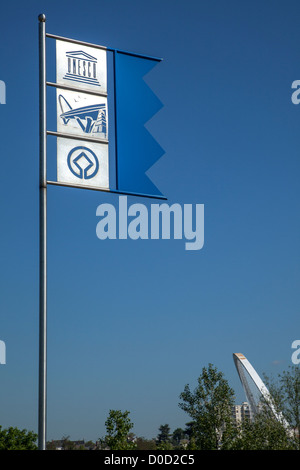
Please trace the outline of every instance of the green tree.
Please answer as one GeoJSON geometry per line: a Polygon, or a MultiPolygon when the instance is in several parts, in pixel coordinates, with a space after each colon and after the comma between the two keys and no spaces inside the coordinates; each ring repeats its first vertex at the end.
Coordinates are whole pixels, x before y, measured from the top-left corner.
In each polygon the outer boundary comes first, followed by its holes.
{"type": "Polygon", "coordinates": [[[70,440],[70,436],[63,436],[61,440],[62,444],[62,449],[65,450],[74,450],[75,448],[75,444],[70,440]]]}
{"type": "Polygon", "coordinates": [[[37,435],[31,431],[27,431],[26,429],[20,430],[15,427],[10,427],[7,429],[3,429],[0,425],[0,450],[37,450],[37,446],[36,443],[37,439],[37,435]]]}
{"type": "Polygon", "coordinates": [[[270,398],[264,398],[262,401],[262,408],[258,418],[260,423],[264,428],[264,439],[261,445],[268,445],[268,448],[287,449],[287,448],[300,450],[300,436],[299,432],[300,428],[300,369],[296,366],[291,366],[285,371],[278,375],[276,379],[265,376],[264,380],[270,393],[270,398]],[[275,409],[278,419],[275,418],[273,410],[275,409]],[[277,435],[274,435],[274,430],[277,430],[277,435]]]}
{"type": "Polygon", "coordinates": [[[163,442],[166,443],[166,442],[170,442],[170,426],[167,424],[163,425],[162,424],[159,428],[159,433],[156,439],[157,444],[159,444],[163,442]]]}
{"type": "Polygon", "coordinates": [[[278,410],[284,417],[288,425],[288,433],[290,441],[292,441],[293,447],[300,451],[300,368],[294,365],[289,367],[288,370],[278,375],[278,379],[277,382],[271,381],[269,384],[269,378],[266,379],[271,395],[276,397],[276,402],[278,410]]]}
{"type": "Polygon", "coordinates": [[[185,386],[184,390],[180,395],[181,401],[178,406],[187,413],[193,419],[193,426],[191,426],[193,434],[193,446],[201,450],[227,449],[231,446],[236,430],[233,422],[231,410],[234,403],[234,392],[230,387],[222,372],[218,371],[212,364],[208,364],[208,368],[203,367],[201,374],[198,379],[198,385],[192,393],[188,384],[185,386]]]}
{"type": "Polygon", "coordinates": [[[136,448],[136,443],[129,439],[129,435],[130,431],[134,426],[129,417],[129,411],[123,412],[119,410],[110,410],[109,415],[105,423],[106,429],[106,433],[105,437],[101,441],[103,445],[108,447],[112,450],[131,450],[136,448]]]}
{"type": "Polygon", "coordinates": [[[185,432],[182,428],[177,428],[173,431],[172,436],[172,442],[173,446],[178,448],[180,446],[180,442],[186,437],[185,432]]]}
{"type": "Polygon", "coordinates": [[[186,448],[189,450],[197,450],[196,440],[195,435],[196,437],[196,429],[195,422],[191,421],[191,422],[186,423],[186,427],[184,432],[188,439],[188,443],[186,448]]]}
{"type": "Polygon", "coordinates": [[[159,432],[156,439],[156,448],[159,450],[169,450],[173,449],[173,447],[171,441],[171,435],[170,426],[167,424],[163,424],[158,428],[159,432]]]}
{"type": "Polygon", "coordinates": [[[156,439],[156,448],[159,450],[171,450],[173,447],[171,441],[171,437],[170,428],[168,424],[164,424],[159,427],[159,433],[156,439]]]}
{"type": "Polygon", "coordinates": [[[269,397],[261,397],[261,401],[258,412],[251,421],[244,422],[240,427],[239,434],[234,443],[234,448],[242,450],[287,450],[300,449],[299,436],[300,423],[299,419],[300,413],[300,370],[296,367],[289,367],[289,369],[278,375],[277,379],[270,379],[265,376],[264,381],[269,391],[269,397]]]}
{"type": "Polygon", "coordinates": [[[251,421],[247,420],[241,425],[239,434],[234,441],[232,445],[232,449],[237,450],[291,450],[293,447],[285,429],[281,422],[276,419],[274,415],[271,415],[268,410],[263,410],[255,416],[251,421]]]}
{"type": "Polygon", "coordinates": [[[143,437],[137,437],[136,440],[136,450],[155,450],[156,448],[156,444],[154,439],[146,439],[143,437]]]}

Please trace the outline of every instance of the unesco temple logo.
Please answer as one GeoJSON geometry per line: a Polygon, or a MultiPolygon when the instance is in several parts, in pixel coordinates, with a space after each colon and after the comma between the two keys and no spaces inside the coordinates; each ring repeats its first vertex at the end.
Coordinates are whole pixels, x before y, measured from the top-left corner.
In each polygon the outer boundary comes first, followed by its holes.
{"type": "Polygon", "coordinates": [[[94,57],[83,51],[72,51],[66,52],[67,66],[67,72],[64,77],[64,79],[69,80],[76,81],[87,84],[92,85],[100,86],[99,82],[96,77],[97,75],[97,59],[94,57]]]}

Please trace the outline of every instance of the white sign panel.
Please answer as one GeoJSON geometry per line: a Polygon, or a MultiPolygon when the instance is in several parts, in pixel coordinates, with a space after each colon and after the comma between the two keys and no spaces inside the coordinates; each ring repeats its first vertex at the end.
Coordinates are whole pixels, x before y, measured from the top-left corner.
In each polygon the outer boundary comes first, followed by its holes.
{"type": "Polygon", "coordinates": [[[89,186],[108,189],[109,187],[108,145],[104,143],[98,143],[58,137],[57,140],[57,181],[63,183],[67,183],[79,186],[89,186]]]}
{"type": "Polygon", "coordinates": [[[107,98],[99,96],[61,89],[57,89],[57,131],[64,133],[87,137],[99,138],[102,140],[108,140],[108,123],[107,98]]]}
{"type": "Polygon", "coordinates": [[[56,67],[57,83],[71,86],[88,90],[92,90],[100,92],[107,93],[107,65],[106,50],[96,48],[60,40],[56,40],[56,67]]]}

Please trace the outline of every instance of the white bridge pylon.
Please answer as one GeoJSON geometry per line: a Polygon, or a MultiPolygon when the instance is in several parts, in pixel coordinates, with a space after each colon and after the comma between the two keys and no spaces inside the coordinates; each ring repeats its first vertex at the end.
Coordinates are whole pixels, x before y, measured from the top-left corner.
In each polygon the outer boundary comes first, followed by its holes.
{"type": "Polygon", "coordinates": [[[272,398],[267,388],[253,367],[247,359],[242,353],[234,353],[233,356],[234,362],[245,393],[246,397],[251,409],[252,415],[255,416],[259,411],[260,404],[264,404],[264,400],[269,405],[273,413],[277,420],[281,422],[286,428],[289,426],[281,414],[276,411],[272,398]]]}

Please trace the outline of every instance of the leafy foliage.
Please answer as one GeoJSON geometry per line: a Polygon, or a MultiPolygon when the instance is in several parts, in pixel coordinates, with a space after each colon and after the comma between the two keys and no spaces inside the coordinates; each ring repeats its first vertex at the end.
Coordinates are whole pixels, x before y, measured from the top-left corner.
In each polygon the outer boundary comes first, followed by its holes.
{"type": "Polygon", "coordinates": [[[185,431],[181,428],[177,428],[173,431],[172,436],[172,443],[175,448],[180,448],[181,442],[181,441],[185,440],[186,436],[185,431]]]}
{"type": "Polygon", "coordinates": [[[109,415],[105,423],[106,429],[106,435],[102,441],[102,445],[109,447],[109,449],[114,450],[131,450],[136,448],[136,443],[129,439],[129,435],[130,431],[133,427],[133,423],[131,421],[129,417],[129,411],[123,412],[119,410],[110,410],[109,415]]]}
{"type": "Polygon", "coordinates": [[[37,447],[36,443],[37,439],[37,435],[34,433],[25,429],[21,430],[15,427],[10,427],[7,429],[3,429],[0,425],[0,450],[37,450],[37,447]]]}
{"type": "Polygon", "coordinates": [[[212,364],[208,364],[208,368],[203,367],[201,374],[198,379],[198,384],[193,393],[190,389],[189,385],[185,385],[184,391],[179,395],[182,401],[178,404],[193,420],[190,425],[191,433],[191,441],[192,445],[199,449],[204,450],[224,449],[229,447],[231,440],[235,433],[231,412],[232,407],[234,403],[234,392],[229,386],[222,373],[217,370],[212,364]]]}
{"type": "Polygon", "coordinates": [[[287,424],[288,430],[286,430],[289,446],[300,451],[300,369],[296,366],[290,366],[286,371],[278,375],[277,381],[272,380],[267,377],[266,376],[265,381],[269,389],[274,404],[278,414],[281,415],[287,424]]]}
{"type": "Polygon", "coordinates": [[[164,424],[166,425],[161,425],[159,428],[159,433],[156,440],[156,443],[159,449],[163,450],[164,447],[169,447],[165,445],[170,443],[170,428],[168,424],[164,424]]]}
{"type": "Polygon", "coordinates": [[[146,439],[143,437],[137,437],[136,440],[136,450],[156,450],[156,444],[154,439],[146,439]]]}
{"type": "Polygon", "coordinates": [[[275,417],[270,415],[266,410],[261,411],[252,421],[248,420],[242,424],[238,437],[232,442],[232,450],[289,450],[294,449],[292,445],[285,428],[275,417]]]}

